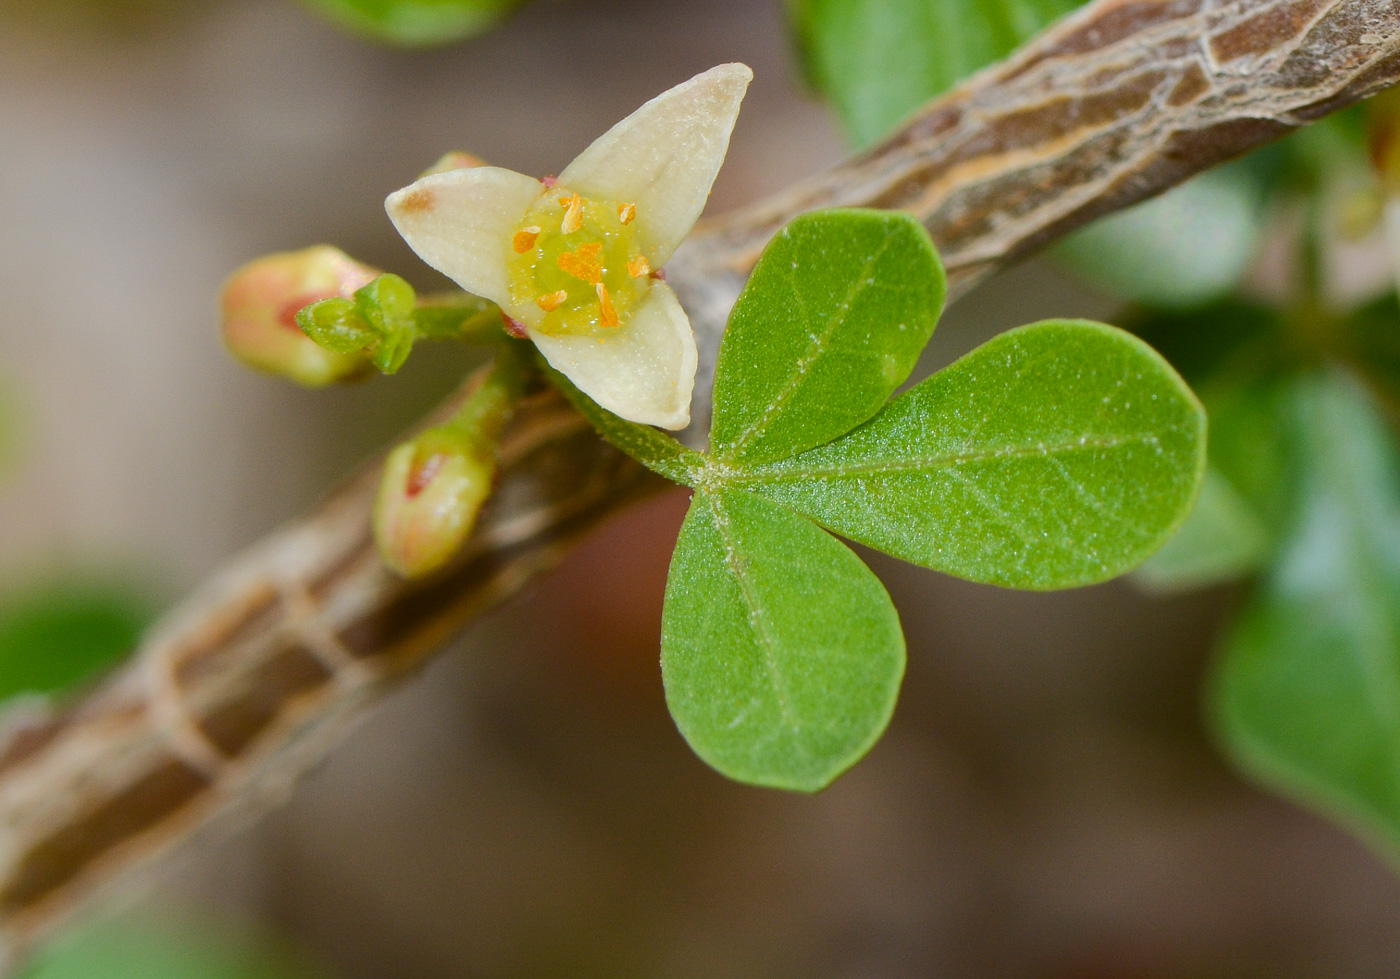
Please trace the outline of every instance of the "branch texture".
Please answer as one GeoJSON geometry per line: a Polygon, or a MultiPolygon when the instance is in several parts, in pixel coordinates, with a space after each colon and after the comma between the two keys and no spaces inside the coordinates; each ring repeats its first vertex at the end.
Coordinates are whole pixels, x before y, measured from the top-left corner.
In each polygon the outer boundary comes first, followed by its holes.
{"type": "MultiPolygon", "coordinates": [[[[377,466],[353,479],[318,509],[249,550],[163,621],[126,666],[62,710],[18,709],[4,719],[0,742],[0,962],[12,968],[34,943],[95,894],[127,886],[134,873],[226,811],[255,812],[285,795],[296,776],[325,754],[362,710],[479,616],[558,560],[570,543],[615,509],[661,484],[600,440],[560,398],[547,392],[522,406],[503,445],[502,480],[465,554],[447,573],[424,583],[404,583],[380,567],[369,533],[377,466]]],[[[690,310],[701,346],[703,393],[729,308],[767,239],[796,214],[819,207],[862,206],[908,209],[925,221],[943,255],[956,296],[999,267],[1094,218],[1152,196],[1210,166],[1353,102],[1400,78],[1400,5],[1391,0],[1099,0],[925,109],[884,145],[755,206],[705,223],[668,264],[669,278],[690,310]]]]}

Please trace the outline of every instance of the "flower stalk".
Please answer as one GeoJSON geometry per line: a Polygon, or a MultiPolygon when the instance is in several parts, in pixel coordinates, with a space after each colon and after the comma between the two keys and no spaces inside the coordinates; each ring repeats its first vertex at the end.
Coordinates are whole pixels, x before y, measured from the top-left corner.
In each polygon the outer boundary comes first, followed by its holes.
{"type": "Polygon", "coordinates": [[[500,343],[492,363],[479,372],[463,405],[448,422],[427,430],[395,448],[387,457],[376,501],[373,524],[377,546],[384,563],[403,577],[420,578],[447,565],[467,540],[496,480],[500,434],[523,396],[533,373],[529,349],[517,341],[500,343]]]}

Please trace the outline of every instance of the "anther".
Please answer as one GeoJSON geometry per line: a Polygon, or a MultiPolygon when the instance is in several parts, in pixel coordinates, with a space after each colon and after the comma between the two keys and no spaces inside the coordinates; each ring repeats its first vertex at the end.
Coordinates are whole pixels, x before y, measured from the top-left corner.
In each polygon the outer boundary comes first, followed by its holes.
{"type": "Polygon", "coordinates": [[[602,326],[615,329],[619,324],[619,317],[609,295],[606,286],[600,282],[595,285],[595,290],[598,297],[600,308],[600,321],[602,326]]]}
{"type": "Polygon", "coordinates": [[[568,292],[562,289],[557,291],[537,297],[535,301],[538,306],[546,312],[552,312],[568,299],[568,292]]]}
{"type": "Polygon", "coordinates": [[[620,223],[624,225],[628,224],[635,218],[636,210],[635,204],[631,203],[618,204],[617,212],[620,223]]]}
{"type": "Polygon", "coordinates": [[[581,228],[583,220],[583,201],[579,194],[575,193],[571,195],[559,198],[559,203],[563,205],[566,209],[561,225],[561,232],[565,234],[572,234],[581,228]]]}
{"type": "Polygon", "coordinates": [[[635,278],[639,278],[648,275],[651,271],[647,258],[643,255],[640,255],[628,262],[628,272],[630,277],[635,278]]]}
{"type": "Polygon", "coordinates": [[[534,247],[541,230],[539,226],[528,226],[516,232],[513,237],[513,249],[518,254],[523,254],[534,247]]]}

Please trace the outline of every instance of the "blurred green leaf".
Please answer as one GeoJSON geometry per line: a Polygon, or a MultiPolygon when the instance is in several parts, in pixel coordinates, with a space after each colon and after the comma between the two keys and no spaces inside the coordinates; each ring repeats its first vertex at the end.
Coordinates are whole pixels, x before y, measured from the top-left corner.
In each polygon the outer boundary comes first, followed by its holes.
{"type": "Polygon", "coordinates": [[[1165,357],[1199,393],[1205,384],[1218,382],[1221,377],[1261,376],[1292,364],[1281,337],[1285,323],[1278,311],[1231,298],[1206,308],[1189,311],[1148,311],[1129,321],[1127,327],[1165,357]]]}
{"type": "Polygon", "coordinates": [[[1290,387],[1289,433],[1295,444],[1297,493],[1293,520],[1277,563],[1233,629],[1214,680],[1215,718],[1225,744],[1241,765],[1265,781],[1384,840],[1393,851],[1400,846],[1400,475],[1395,437],[1360,384],[1341,372],[1305,375],[1290,387]]]}
{"type": "Polygon", "coordinates": [[[1102,581],[1131,569],[1158,548],[1189,514],[1205,468],[1205,413],[1173,368],[1143,342],[1113,327],[1081,321],[1049,321],[1006,332],[900,396],[872,421],[836,442],[782,461],[747,470],[741,484],[812,517],[829,529],[905,560],[971,580],[1028,589],[1064,588],[1102,581]]]}
{"type": "Polygon", "coordinates": [[[1285,338],[1286,325],[1279,312],[1229,299],[1198,311],[1155,311],[1133,324],[1134,330],[1168,358],[1191,384],[1207,410],[1209,473],[1196,509],[1181,530],[1140,571],[1138,580],[1150,589],[1173,590],[1200,587],[1256,572],[1269,560],[1291,506],[1287,440],[1278,420],[1296,362],[1285,338]]]}
{"type": "Polygon", "coordinates": [[[866,145],[886,134],[909,113],[972,73],[1000,59],[1056,19],[1081,5],[1080,0],[790,0],[788,10],[808,77],[815,87],[834,102],[848,133],[857,145],[866,145]]]}
{"type": "Polygon", "coordinates": [[[754,464],[779,459],[831,440],[873,416],[909,374],[935,328],[946,293],[945,272],[925,229],[910,215],[862,209],[811,212],[789,223],[767,246],[730,317],[716,367],[711,445],[713,456],[730,464],[754,464]]]}
{"type": "Polygon", "coordinates": [[[1400,305],[1394,292],[1361,309],[1346,320],[1340,343],[1339,353],[1346,358],[1351,366],[1365,374],[1390,402],[1392,406],[1400,406],[1400,305]]]}
{"type": "Polygon", "coordinates": [[[669,574],[663,620],[662,667],[668,705],[679,728],[696,753],[723,774],[753,784],[808,791],[819,790],[866,753],[882,733],[892,713],[904,669],[905,646],[896,611],[880,581],[848,548],[803,518],[742,490],[697,491],[679,538],[669,574]]]}
{"type": "Polygon", "coordinates": [[[219,927],[182,919],[161,922],[130,918],[80,929],[47,947],[21,975],[21,979],[329,979],[330,973],[295,948],[250,929],[219,927]]]}
{"type": "Polygon", "coordinates": [[[456,42],[480,34],[493,26],[518,4],[520,0],[302,0],[350,29],[376,40],[399,46],[418,47],[456,42]]]}
{"type": "Polygon", "coordinates": [[[60,582],[40,587],[0,603],[0,698],[26,693],[55,693],[88,679],[131,653],[150,616],[145,606],[126,591],[101,585],[78,582],[60,582]]]}
{"type": "Polygon", "coordinates": [[[1154,199],[1098,220],[1056,246],[1053,253],[1088,283],[1112,295],[1146,305],[1167,308],[1196,308],[1227,297],[1238,285],[1252,259],[1261,227],[1264,180],[1253,168],[1238,165],[1210,171],[1154,199]]]}
{"type": "Polygon", "coordinates": [[[1254,511],[1230,482],[1214,468],[1208,468],[1200,494],[1190,516],[1176,533],[1137,570],[1135,576],[1148,590],[1162,592],[1189,590],[1236,579],[1257,571],[1268,557],[1272,538],[1254,511]]]}

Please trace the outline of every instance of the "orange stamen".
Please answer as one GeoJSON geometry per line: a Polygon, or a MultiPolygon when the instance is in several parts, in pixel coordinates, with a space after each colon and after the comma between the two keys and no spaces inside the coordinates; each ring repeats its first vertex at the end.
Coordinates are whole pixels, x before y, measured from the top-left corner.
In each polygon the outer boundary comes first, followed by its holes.
{"type": "Polygon", "coordinates": [[[566,208],[561,225],[561,232],[565,234],[572,234],[581,228],[583,217],[583,201],[579,194],[575,194],[559,197],[559,203],[566,208]]]}
{"type": "Polygon", "coordinates": [[[517,231],[513,237],[513,249],[518,254],[523,254],[534,247],[541,230],[538,226],[529,226],[517,231]]]}
{"type": "Polygon", "coordinates": [[[535,300],[537,305],[546,312],[551,312],[558,308],[568,297],[567,291],[562,289],[555,292],[539,296],[535,300]]]}
{"type": "Polygon", "coordinates": [[[628,262],[628,270],[630,277],[636,278],[645,276],[649,274],[651,270],[648,260],[644,255],[640,255],[628,262]]]}
{"type": "Polygon", "coordinates": [[[635,218],[636,210],[635,204],[631,203],[618,204],[617,210],[619,221],[624,225],[628,224],[635,218]]]}
{"type": "Polygon", "coordinates": [[[577,250],[560,254],[557,260],[558,267],[569,275],[595,285],[601,282],[602,272],[601,257],[602,243],[587,243],[579,246],[577,250]]]}
{"type": "Polygon", "coordinates": [[[595,290],[599,299],[601,324],[605,327],[616,328],[619,324],[619,317],[609,295],[606,286],[600,282],[595,285],[595,290]]]}

